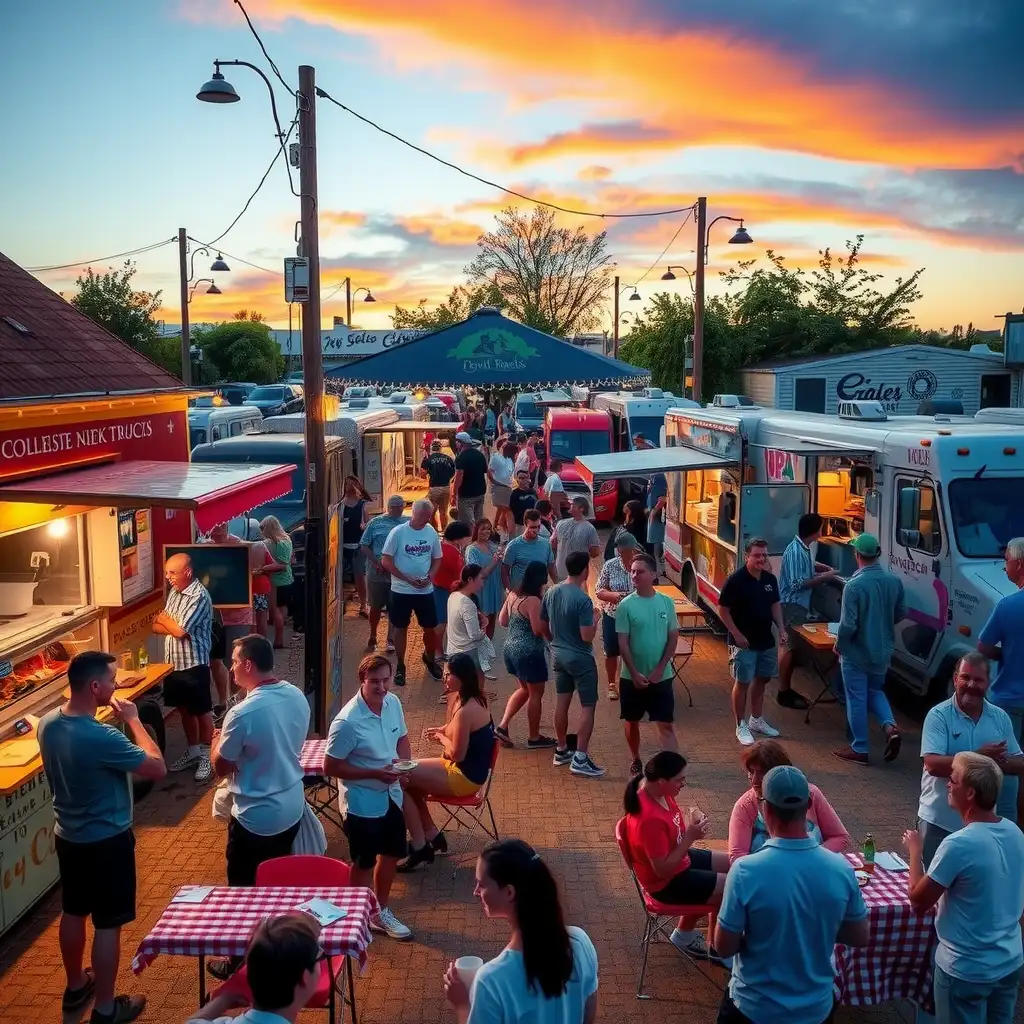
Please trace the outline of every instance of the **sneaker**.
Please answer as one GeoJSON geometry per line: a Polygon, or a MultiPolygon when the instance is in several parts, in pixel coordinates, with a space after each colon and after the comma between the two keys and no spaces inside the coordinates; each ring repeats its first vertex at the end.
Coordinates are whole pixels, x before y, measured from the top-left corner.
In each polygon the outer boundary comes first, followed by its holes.
{"type": "Polygon", "coordinates": [[[412,931],[397,919],[389,907],[384,907],[376,914],[371,916],[370,923],[371,930],[385,934],[394,939],[401,941],[412,940],[412,931]]]}
{"type": "Polygon", "coordinates": [[[514,744],[507,729],[500,726],[495,726],[494,731],[499,742],[505,747],[510,748],[514,746],[514,744]]]}
{"type": "Polygon", "coordinates": [[[62,998],[62,1013],[71,1013],[80,1010],[86,1006],[93,996],[95,989],[95,977],[91,968],[87,968],[83,971],[86,980],[83,986],[74,990],[65,988],[62,998]]]}
{"type": "Polygon", "coordinates": [[[557,742],[554,738],[543,735],[539,735],[536,739],[528,739],[527,743],[527,747],[531,749],[551,748],[556,746],[557,742]]]}
{"type": "Polygon", "coordinates": [[[433,679],[437,680],[441,680],[443,675],[443,671],[441,666],[436,659],[431,657],[424,653],[421,658],[433,679]]]}
{"type": "Polygon", "coordinates": [[[198,763],[201,759],[201,755],[198,751],[194,753],[188,750],[168,767],[168,772],[179,772],[187,769],[198,763]]]}
{"type": "Polygon", "coordinates": [[[94,1008],[90,1017],[90,1024],[124,1024],[137,1018],[144,1011],[146,1004],[146,997],[142,995],[132,996],[123,994],[115,996],[113,1009],[109,1014],[100,1012],[94,1008]]]}
{"type": "Polygon", "coordinates": [[[638,758],[633,760],[630,764],[629,772],[631,777],[642,774],[643,770],[643,765],[641,760],[638,758]]]}
{"type": "Polygon", "coordinates": [[[748,728],[751,733],[756,732],[765,737],[774,738],[779,736],[780,732],[768,724],[763,717],[750,717],[748,720],[748,728]]]}
{"type": "Polygon", "coordinates": [[[392,640],[388,639],[386,643],[385,648],[385,652],[391,654],[395,653],[395,646],[392,640]]]}
{"type": "Polygon", "coordinates": [[[597,778],[602,777],[605,773],[605,769],[599,766],[590,758],[589,754],[577,752],[573,757],[570,767],[570,772],[575,775],[579,775],[592,778],[597,778]]]}
{"type": "Polygon", "coordinates": [[[685,955],[693,959],[707,960],[709,956],[709,949],[703,936],[696,932],[683,932],[677,927],[670,936],[671,943],[685,955]]]}
{"type": "Polygon", "coordinates": [[[562,766],[570,764],[572,762],[574,755],[570,749],[560,750],[556,747],[553,757],[553,766],[562,766]]]}
{"type": "Polygon", "coordinates": [[[491,670],[484,671],[485,678],[492,681],[497,680],[498,676],[491,670]]]}
{"type": "Polygon", "coordinates": [[[848,762],[866,766],[870,763],[868,754],[855,751],[851,746],[847,746],[832,750],[833,756],[848,762]]]}
{"type": "Polygon", "coordinates": [[[744,720],[737,724],[735,735],[740,744],[744,746],[751,746],[755,741],[746,721],[744,720]]]}
{"type": "Polygon", "coordinates": [[[891,727],[886,734],[886,741],[884,753],[884,762],[892,762],[898,757],[901,747],[901,735],[896,727],[891,727]]]}
{"type": "Polygon", "coordinates": [[[419,849],[412,849],[408,856],[404,860],[398,864],[397,869],[398,873],[411,873],[421,864],[432,864],[434,860],[435,854],[433,847],[428,841],[419,849]]]}
{"type": "Polygon", "coordinates": [[[406,670],[404,664],[399,664],[396,668],[393,682],[395,686],[402,687],[406,686],[406,670]]]}
{"type": "Polygon", "coordinates": [[[194,776],[195,780],[200,783],[205,783],[210,781],[213,776],[213,770],[210,758],[210,752],[209,748],[203,748],[203,752],[199,759],[194,776]]]}

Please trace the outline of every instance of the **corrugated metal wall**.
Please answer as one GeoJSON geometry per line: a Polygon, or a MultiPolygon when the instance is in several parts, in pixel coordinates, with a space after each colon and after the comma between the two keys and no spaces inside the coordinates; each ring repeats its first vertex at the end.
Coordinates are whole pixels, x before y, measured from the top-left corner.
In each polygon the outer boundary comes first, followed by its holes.
{"type": "Polygon", "coordinates": [[[776,377],[775,373],[759,372],[743,372],[741,376],[743,393],[747,395],[759,406],[770,407],[775,406],[776,377]]]}

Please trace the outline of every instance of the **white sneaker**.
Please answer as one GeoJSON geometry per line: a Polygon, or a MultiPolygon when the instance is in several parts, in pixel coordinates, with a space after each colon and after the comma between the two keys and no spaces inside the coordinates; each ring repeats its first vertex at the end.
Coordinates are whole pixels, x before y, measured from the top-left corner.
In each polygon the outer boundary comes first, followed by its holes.
{"type": "Polygon", "coordinates": [[[187,749],[179,758],[168,767],[168,772],[179,772],[191,767],[200,761],[200,755],[199,751],[193,752],[187,749]]]}
{"type": "Polygon", "coordinates": [[[371,916],[370,926],[373,931],[387,934],[391,938],[401,941],[412,940],[412,931],[397,919],[393,912],[387,907],[382,907],[378,914],[371,916]]]}
{"type": "Polygon", "coordinates": [[[755,742],[750,729],[745,719],[736,726],[736,737],[742,746],[750,746],[755,742]]]}
{"type": "Polygon", "coordinates": [[[199,757],[194,777],[197,782],[204,783],[209,782],[213,776],[213,771],[210,759],[210,748],[204,746],[199,757]]]}
{"type": "Polygon", "coordinates": [[[774,738],[779,736],[780,732],[771,726],[761,717],[750,717],[748,721],[748,728],[751,733],[755,732],[770,738],[774,738]]]}

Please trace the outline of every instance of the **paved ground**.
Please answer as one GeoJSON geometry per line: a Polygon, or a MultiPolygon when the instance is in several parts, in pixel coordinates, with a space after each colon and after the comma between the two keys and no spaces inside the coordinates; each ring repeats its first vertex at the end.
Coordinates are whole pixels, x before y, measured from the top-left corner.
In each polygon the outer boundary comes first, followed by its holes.
{"type": "MultiPolygon", "coordinates": [[[[560,881],[569,921],[588,930],[600,955],[601,1019],[646,1022],[713,1021],[719,993],[666,944],[652,950],[646,989],[656,997],[644,1003],[635,999],[641,914],[635,892],[614,845],[613,831],[628,773],[628,759],[614,705],[601,698],[592,753],[610,771],[602,781],[580,779],[552,766],[550,752],[515,750],[502,753],[492,799],[502,836],[520,836],[538,849],[560,881]]],[[[466,857],[455,872],[449,859],[397,881],[392,904],[399,916],[415,930],[415,941],[403,945],[381,937],[373,943],[366,975],[356,983],[361,1020],[391,1024],[428,1024],[452,1019],[441,993],[441,975],[448,960],[462,954],[496,955],[507,938],[503,923],[486,921],[472,894],[472,859],[466,857]]],[[[167,779],[137,809],[139,885],[138,920],[124,931],[123,989],[147,992],[150,1002],[143,1021],[182,1022],[196,1006],[196,964],[183,958],[161,957],[137,979],[128,966],[137,944],[181,883],[224,883],[224,827],[210,817],[210,787],[197,787],[188,773],[167,779]]],[[[828,752],[843,740],[843,722],[835,707],[820,707],[808,727],[801,713],[777,709],[773,700],[766,706],[793,758],[825,792],[858,842],[871,830],[882,849],[896,848],[903,829],[914,821],[919,775],[918,726],[905,721],[904,757],[895,764],[858,768],[836,761],[828,752]]],[[[724,647],[719,640],[703,637],[685,674],[695,702],[691,710],[680,693],[679,733],[689,766],[689,796],[712,818],[714,839],[724,840],[732,804],[746,785],[730,720],[724,647]]],[[[54,892],[0,943],[0,1022],[55,1020],[63,981],[57,942],[58,895],[54,892]]],[[[411,637],[409,685],[401,692],[416,753],[423,728],[444,720],[437,699],[440,688],[421,665],[419,637],[411,637]]],[[[365,623],[351,613],[345,621],[345,686],[350,693],[365,639],[365,623]]],[[[912,1019],[912,1008],[906,1005],[841,1011],[839,1021],[912,1019]]],[[[300,679],[299,652],[288,650],[282,676],[300,679]]],[[[499,714],[515,683],[503,676],[496,684],[499,714]]],[[[332,855],[346,856],[345,840],[329,825],[332,855]]],[[[176,726],[171,729],[169,759],[178,755],[184,739],[176,726]]],[[[544,725],[551,732],[551,702],[546,703],[544,725]]],[[[524,740],[525,722],[515,722],[514,735],[524,740]]],[[[805,677],[798,681],[806,693],[814,685],[805,677]]],[[[645,751],[653,752],[652,737],[644,734],[645,751]]],[[[303,1020],[324,1019],[308,1011],[303,1020]]]]}

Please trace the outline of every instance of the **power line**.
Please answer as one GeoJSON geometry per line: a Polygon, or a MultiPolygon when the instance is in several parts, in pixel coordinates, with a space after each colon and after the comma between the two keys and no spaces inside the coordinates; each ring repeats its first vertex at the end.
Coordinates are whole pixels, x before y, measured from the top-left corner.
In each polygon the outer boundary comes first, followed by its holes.
{"type": "Polygon", "coordinates": [[[276,64],[270,56],[261,38],[257,32],[245,8],[239,0],[233,0],[242,12],[249,29],[256,40],[265,58],[269,64],[274,74],[284,87],[292,96],[296,96],[296,90],[291,87],[283,77],[276,64]]]}
{"type": "MultiPolygon", "coordinates": [[[[236,262],[241,263],[268,274],[279,277],[283,276],[282,272],[275,271],[248,261],[222,248],[218,248],[218,252],[236,262]]],[[[190,241],[194,242],[199,245],[209,248],[213,248],[216,243],[210,243],[188,236],[190,241]]]]}
{"type": "Polygon", "coordinates": [[[66,264],[31,267],[25,269],[33,273],[67,269],[95,263],[101,263],[106,261],[144,253],[160,248],[175,241],[175,238],[169,238],[159,242],[135,249],[93,259],[80,261],[66,264]]]}
{"type": "Polygon", "coordinates": [[[669,242],[654,262],[637,281],[636,285],[642,282],[661,261],[672,246],[694,213],[693,207],[691,207],[669,242]]]}

